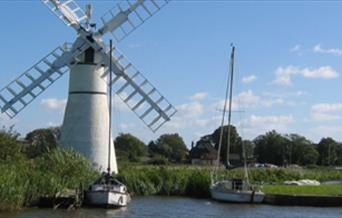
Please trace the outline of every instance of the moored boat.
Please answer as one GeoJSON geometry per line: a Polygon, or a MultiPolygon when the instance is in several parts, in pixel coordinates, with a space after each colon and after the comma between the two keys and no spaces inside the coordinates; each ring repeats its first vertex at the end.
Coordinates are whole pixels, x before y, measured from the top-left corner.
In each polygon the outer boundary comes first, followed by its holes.
{"type": "Polygon", "coordinates": [[[93,183],[85,193],[85,204],[89,206],[112,208],[123,207],[127,206],[130,201],[130,196],[127,190],[126,186],[110,175],[105,172],[98,180],[93,183]]]}
{"type": "Polygon", "coordinates": [[[246,162],[245,153],[245,148],[242,142],[242,154],[244,162],[244,179],[228,178],[229,179],[218,180],[218,172],[220,164],[221,149],[222,147],[224,123],[227,103],[229,103],[228,116],[228,123],[227,146],[227,155],[226,166],[227,170],[232,168],[229,161],[230,144],[231,136],[231,117],[233,81],[235,47],[233,45],[232,48],[230,66],[230,73],[228,79],[225,99],[223,112],[218,150],[218,155],[216,163],[212,177],[212,183],[210,187],[210,192],[212,199],[220,201],[239,203],[260,203],[264,200],[265,194],[249,183],[247,166],[246,162]],[[228,101],[228,95],[229,97],[229,102],[228,101]]]}
{"type": "Polygon", "coordinates": [[[220,201],[232,202],[241,203],[261,203],[263,200],[265,195],[263,192],[249,188],[247,184],[244,184],[243,180],[238,180],[234,179],[236,180],[222,180],[215,183],[210,187],[210,192],[213,199],[220,201]],[[243,185],[238,185],[238,184],[242,184],[243,185]]]}

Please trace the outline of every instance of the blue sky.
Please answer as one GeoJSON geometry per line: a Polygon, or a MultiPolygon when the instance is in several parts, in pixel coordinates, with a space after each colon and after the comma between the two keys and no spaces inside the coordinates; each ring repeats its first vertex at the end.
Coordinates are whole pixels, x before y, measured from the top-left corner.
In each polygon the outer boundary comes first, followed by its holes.
{"type": "MultiPolygon", "coordinates": [[[[252,139],[269,130],[274,129],[282,133],[299,133],[316,142],[323,137],[330,136],[342,141],[342,95],[339,91],[342,83],[342,30],[342,2],[334,1],[285,1],[281,2],[263,1],[173,1],[124,40],[118,46],[155,86],[178,108],[178,112],[173,119],[154,134],[124,105],[116,98],[113,122],[113,133],[129,132],[146,142],[164,133],[179,133],[188,145],[202,135],[213,132],[219,125],[228,67],[231,41],[236,45],[236,76],[234,91],[234,110],[243,110],[243,113],[233,113],[233,122],[238,128],[239,133],[245,138],[252,139]]],[[[1,88],[19,75],[52,50],[65,42],[72,42],[77,34],[61,22],[39,1],[0,1],[0,18],[2,49],[0,55],[1,88]]],[[[8,120],[4,115],[0,115],[0,124],[7,126],[14,124],[16,129],[23,134],[36,128],[61,124],[67,96],[68,75],[65,75],[33,102],[13,120],[8,120]]],[[[83,8],[86,3],[92,3],[94,7],[94,20],[100,25],[99,18],[118,1],[78,1],[83,8]]]]}

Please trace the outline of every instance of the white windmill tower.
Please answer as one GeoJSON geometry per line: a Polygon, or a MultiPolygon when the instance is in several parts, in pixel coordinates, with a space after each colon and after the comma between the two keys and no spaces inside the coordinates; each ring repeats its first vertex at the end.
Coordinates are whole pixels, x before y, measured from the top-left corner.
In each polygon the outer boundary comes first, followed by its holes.
{"type": "MultiPolygon", "coordinates": [[[[91,10],[88,6],[86,14],[74,0],[42,0],[43,3],[67,25],[75,29],[78,36],[71,46],[59,46],[26,71],[0,91],[0,108],[2,113],[6,113],[11,119],[15,116],[39,95],[68,71],[70,71],[69,94],[62,128],[61,139],[62,146],[71,146],[89,158],[97,169],[103,170],[107,168],[109,129],[108,121],[109,117],[107,91],[107,85],[112,85],[116,93],[142,121],[154,132],[156,131],[175,114],[176,110],[122,53],[115,47],[111,51],[103,42],[102,37],[109,32],[113,34],[115,41],[118,43],[168,3],[168,0],[131,0],[123,1],[105,14],[102,18],[103,26],[96,31],[90,23],[91,10]],[[114,75],[112,81],[107,80],[110,64],[114,75]]],[[[117,172],[115,153],[112,148],[110,171],[117,172]]]]}

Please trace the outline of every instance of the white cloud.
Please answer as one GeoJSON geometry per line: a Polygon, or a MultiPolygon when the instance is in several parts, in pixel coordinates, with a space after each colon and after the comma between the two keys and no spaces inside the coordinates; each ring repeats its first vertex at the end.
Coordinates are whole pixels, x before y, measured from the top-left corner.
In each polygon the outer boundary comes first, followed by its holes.
{"type": "Polygon", "coordinates": [[[297,74],[297,68],[296,68],[292,66],[289,66],[285,68],[281,67],[278,67],[275,72],[276,78],[273,82],[273,83],[283,85],[290,85],[292,84],[291,80],[291,76],[297,74]]]}
{"type": "Polygon", "coordinates": [[[250,75],[242,78],[242,83],[249,84],[247,83],[251,83],[257,79],[258,78],[254,75],[250,75]]]}
{"type": "Polygon", "coordinates": [[[261,100],[260,96],[255,95],[252,90],[247,90],[249,91],[239,93],[239,95],[237,97],[237,102],[238,100],[240,104],[241,102],[241,105],[247,106],[251,106],[254,107],[259,105],[261,101],[261,100]]]}
{"type": "Polygon", "coordinates": [[[60,111],[64,111],[67,101],[66,99],[49,98],[47,99],[42,99],[40,103],[40,105],[44,108],[49,110],[60,111]]]}
{"type": "Polygon", "coordinates": [[[327,126],[324,125],[320,126],[310,129],[309,132],[312,132],[314,137],[316,137],[319,141],[319,138],[324,137],[329,137],[340,138],[340,136],[342,133],[342,126],[338,125],[331,125],[327,126]]]}
{"type": "Polygon", "coordinates": [[[334,103],[332,104],[316,104],[312,106],[311,110],[314,112],[318,113],[329,112],[333,112],[342,111],[342,104],[340,103],[334,103]]]}
{"type": "Polygon", "coordinates": [[[200,92],[196,93],[189,98],[194,101],[198,100],[202,100],[206,98],[208,95],[208,93],[204,92],[200,92]]]}
{"type": "Polygon", "coordinates": [[[178,111],[178,116],[187,117],[195,117],[200,115],[203,114],[204,110],[204,106],[201,103],[197,102],[192,102],[188,103],[176,106],[176,107],[178,111]]]}
{"type": "Polygon", "coordinates": [[[338,73],[330,66],[322,66],[324,67],[319,67],[321,68],[311,70],[307,68],[302,69],[300,72],[304,77],[309,78],[316,78],[331,79],[336,78],[338,77],[338,73]]]}
{"type": "Polygon", "coordinates": [[[243,107],[251,108],[252,107],[271,107],[275,105],[285,104],[283,103],[285,103],[284,99],[280,97],[276,98],[273,98],[265,99],[258,95],[254,94],[252,90],[247,90],[249,91],[241,92],[237,97],[236,104],[242,105],[240,107],[240,108],[243,107]]]}
{"type": "Polygon", "coordinates": [[[297,91],[296,93],[295,91],[295,96],[299,97],[302,96],[306,95],[307,93],[303,91],[297,91]]]}
{"type": "Polygon", "coordinates": [[[311,114],[310,116],[312,121],[316,121],[320,122],[325,121],[333,121],[342,119],[342,113],[341,115],[342,109],[342,104],[334,103],[336,104],[316,104],[311,107],[311,114]]]}
{"type": "Polygon", "coordinates": [[[316,121],[320,121],[318,122],[325,121],[331,121],[338,120],[342,118],[341,116],[335,115],[324,113],[311,113],[311,120],[316,121]]]}
{"type": "MultiPolygon", "coordinates": [[[[113,95],[112,104],[113,104],[112,107],[114,111],[117,110],[125,112],[130,111],[129,107],[124,102],[118,95],[113,95]]],[[[122,97],[125,99],[128,95],[126,93],[122,93],[122,97]]]]}
{"type": "Polygon", "coordinates": [[[126,130],[134,127],[136,125],[129,123],[121,123],[120,122],[119,127],[121,130],[126,130]]]}
{"type": "Polygon", "coordinates": [[[61,126],[61,124],[60,123],[52,122],[51,121],[47,123],[47,126],[52,127],[61,126]]]}
{"type": "Polygon", "coordinates": [[[288,50],[291,52],[295,52],[299,51],[302,47],[302,45],[301,44],[297,44],[295,45],[291,48],[288,50]]]}
{"type": "MultiPolygon", "coordinates": [[[[248,90],[238,94],[238,95],[233,97],[232,108],[232,110],[240,110],[243,108],[267,107],[271,107],[275,105],[282,105],[284,104],[291,105],[290,103],[286,102],[283,98],[279,97],[272,97],[267,99],[255,94],[252,90],[248,90]]],[[[221,111],[223,108],[224,104],[224,100],[220,100],[212,105],[212,109],[215,111],[221,111]]],[[[229,101],[228,103],[227,101],[227,109],[228,107],[229,101]]]]}
{"type": "Polygon", "coordinates": [[[323,66],[317,69],[301,68],[293,66],[292,67],[291,65],[284,68],[282,67],[278,67],[275,72],[276,78],[272,83],[276,84],[285,85],[291,85],[292,83],[292,79],[291,81],[292,76],[296,75],[300,75],[306,78],[314,78],[331,79],[336,78],[340,75],[330,66],[323,66]]]}
{"type": "Polygon", "coordinates": [[[288,125],[292,124],[295,121],[292,115],[269,116],[263,116],[251,115],[249,118],[242,122],[246,132],[254,137],[267,131],[274,130],[281,132],[286,132],[288,129],[288,125]]]}
{"type": "Polygon", "coordinates": [[[313,52],[316,53],[321,53],[330,54],[338,56],[342,56],[342,49],[334,48],[327,49],[323,49],[320,44],[318,44],[313,47],[313,52]]]}
{"type": "Polygon", "coordinates": [[[288,92],[284,93],[276,92],[272,91],[274,92],[263,92],[262,95],[275,98],[281,98],[296,97],[300,97],[308,94],[307,92],[303,91],[288,92]]]}
{"type": "Polygon", "coordinates": [[[6,128],[16,124],[19,121],[15,119],[11,119],[4,113],[0,113],[0,129],[4,127],[6,127],[6,128]]]}

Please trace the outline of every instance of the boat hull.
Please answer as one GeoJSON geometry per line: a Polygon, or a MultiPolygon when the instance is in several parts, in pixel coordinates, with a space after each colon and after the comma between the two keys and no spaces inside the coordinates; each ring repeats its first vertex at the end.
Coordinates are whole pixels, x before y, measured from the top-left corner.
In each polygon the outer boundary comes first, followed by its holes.
{"type": "Polygon", "coordinates": [[[87,191],[85,197],[85,203],[87,206],[102,207],[111,208],[126,207],[130,201],[130,197],[128,193],[124,193],[109,191],[87,191]]]}
{"type": "Polygon", "coordinates": [[[211,197],[215,200],[227,202],[244,203],[259,203],[263,202],[265,194],[264,193],[259,191],[241,190],[218,190],[214,188],[210,188],[211,197]]]}

